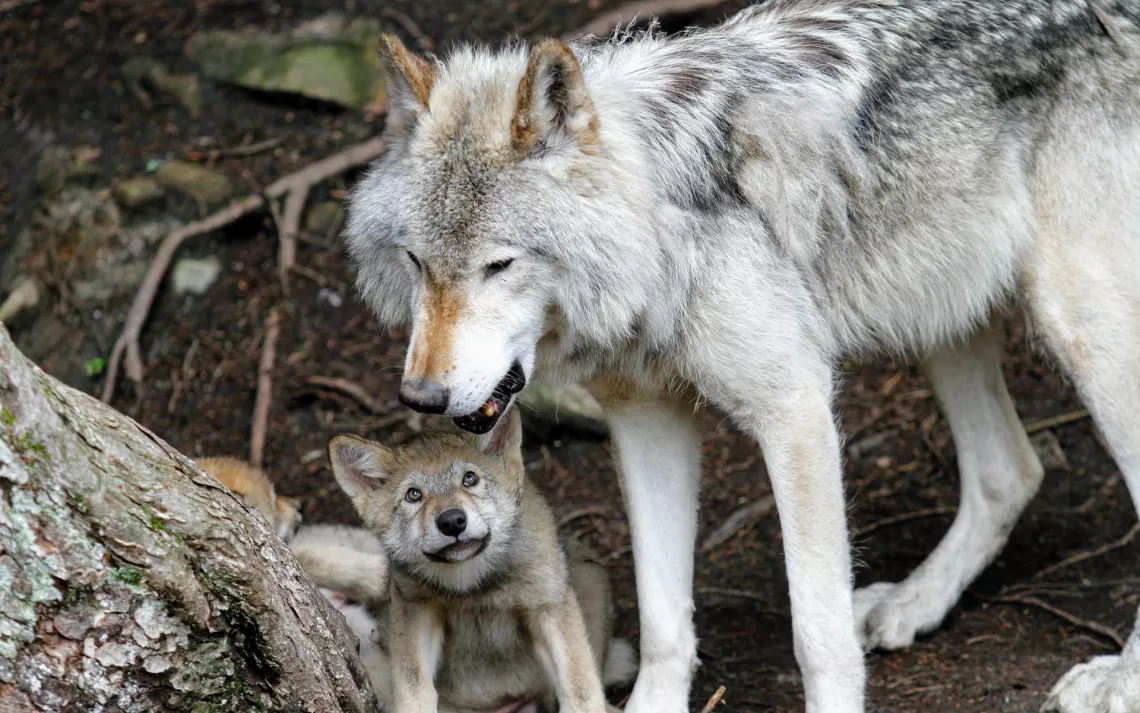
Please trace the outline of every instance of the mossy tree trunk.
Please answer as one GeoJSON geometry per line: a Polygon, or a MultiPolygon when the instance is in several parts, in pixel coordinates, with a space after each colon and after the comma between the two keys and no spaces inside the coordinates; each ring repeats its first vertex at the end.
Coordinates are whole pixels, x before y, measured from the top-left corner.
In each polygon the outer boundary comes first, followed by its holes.
{"type": "Polygon", "coordinates": [[[356,639],[264,520],[247,510],[230,492],[145,428],[97,401],[47,376],[18,352],[0,324],[0,713],[47,711],[310,711],[314,713],[376,710],[375,699],[356,654],[356,639]]]}

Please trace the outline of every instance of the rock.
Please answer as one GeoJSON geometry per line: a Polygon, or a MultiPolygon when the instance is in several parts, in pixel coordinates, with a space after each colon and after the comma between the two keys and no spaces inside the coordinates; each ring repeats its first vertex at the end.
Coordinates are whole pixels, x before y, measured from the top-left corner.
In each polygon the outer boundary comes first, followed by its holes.
{"type": "Polygon", "coordinates": [[[21,276],[16,280],[10,293],[0,306],[0,322],[10,322],[18,315],[25,311],[36,307],[40,301],[40,285],[33,277],[21,276]]]}
{"type": "Polygon", "coordinates": [[[172,284],[175,294],[180,295],[188,294],[201,295],[207,292],[211,286],[215,283],[221,272],[221,264],[218,258],[212,256],[203,259],[183,258],[176,263],[172,271],[172,284]]]}
{"type": "Polygon", "coordinates": [[[1047,470],[1068,470],[1070,467],[1065,454],[1055,434],[1050,430],[1045,430],[1030,436],[1030,442],[1036,453],[1043,467],[1047,470]]]}
{"type": "Polygon", "coordinates": [[[136,57],[125,63],[122,69],[127,86],[138,99],[148,108],[151,104],[151,96],[146,87],[168,94],[184,107],[193,118],[197,118],[201,115],[202,99],[202,90],[200,78],[193,74],[172,74],[164,64],[150,58],[136,57]]]}
{"type": "Polygon", "coordinates": [[[196,33],[186,42],[185,55],[198,64],[207,78],[263,91],[294,93],[356,109],[382,106],[386,99],[385,82],[376,42],[382,28],[377,21],[366,19],[347,20],[335,15],[327,15],[299,27],[287,36],[258,32],[209,31],[196,33]]]}
{"type": "Polygon", "coordinates": [[[30,248],[24,259],[28,271],[40,274],[50,274],[53,261],[64,260],[68,271],[68,287],[71,299],[78,307],[96,306],[89,304],[132,292],[142,279],[150,259],[153,245],[179,226],[179,222],[167,216],[125,224],[121,213],[109,190],[95,190],[67,185],[56,199],[44,203],[33,230],[29,231],[30,248]]]}
{"type": "Polygon", "coordinates": [[[94,162],[101,154],[99,148],[83,147],[72,149],[62,146],[49,146],[43,152],[36,164],[36,184],[41,194],[50,196],[58,193],[68,183],[76,179],[92,176],[100,172],[94,162]]]}
{"type": "Polygon", "coordinates": [[[161,199],[166,193],[165,188],[151,177],[135,177],[137,178],[126,179],[116,182],[112,189],[112,195],[119,204],[126,208],[137,208],[148,203],[161,199]]]}
{"type": "Polygon", "coordinates": [[[315,205],[310,209],[306,218],[305,227],[306,231],[317,236],[324,236],[337,228],[343,220],[344,210],[342,203],[335,201],[326,201],[315,205]]]}
{"type": "Polygon", "coordinates": [[[186,194],[207,205],[223,202],[234,193],[229,180],[223,175],[215,171],[199,165],[181,161],[166,161],[156,170],[155,179],[162,185],[186,194]]]}
{"type": "Polygon", "coordinates": [[[555,388],[539,382],[528,385],[519,396],[519,400],[524,409],[523,425],[531,435],[542,440],[551,439],[555,433],[570,431],[594,437],[604,437],[608,432],[603,411],[596,401],[582,386],[555,388]]]}

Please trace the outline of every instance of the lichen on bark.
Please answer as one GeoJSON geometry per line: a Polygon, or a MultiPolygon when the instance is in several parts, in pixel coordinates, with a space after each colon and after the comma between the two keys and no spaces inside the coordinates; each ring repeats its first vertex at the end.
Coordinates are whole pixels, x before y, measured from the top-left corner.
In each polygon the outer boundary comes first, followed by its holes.
{"type": "Polygon", "coordinates": [[[0,712],[17,711],[376,711],[369,680],[356,656],[356,639],[265,521],[214,480],[148,430],[92,398],[51,379],[19,353],[0,324],[0,712]]]}

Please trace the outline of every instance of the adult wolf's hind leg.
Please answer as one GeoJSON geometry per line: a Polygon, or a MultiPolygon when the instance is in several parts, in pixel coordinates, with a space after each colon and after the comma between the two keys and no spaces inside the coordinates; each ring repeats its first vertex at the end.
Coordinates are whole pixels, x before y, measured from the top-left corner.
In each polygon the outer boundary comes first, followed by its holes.
{"type": "Polygon", "coordinates": [[[936,628],[974,578],[998,555],[1021,512],[1036,492],[1042,478],[1042,468],[1021,425],[1005,385],[1000,367],[1001,325],[984,328],[965,343],[950,347],[929,358],[923,367],[950,426],[958,454],[961,488],[959,511],[947,534],[922,564],[903,583],[877,583],[855,592],[855,614],[860,637],[865,649],[909,647],[916,635],[936,628]]]}
{"type": "MultiPolygon", "coordinates": [[[[1035,325],[1076,386],[1105,439],[1129,489],[1136,510],[1140,514],[1140,237],[1134,227],[1140,224],[1140,207],[1113,214],[1091,200],[1086,208],[1097,211],[1080,232],[1046,233],[1026,270],[1025,283],[1035,325]],[[1106,224],[1116,219],[1124,230],[1106,224]]],[[[1140,632],[1137,628],[1120,656],[1102,656],[1074,668],[1058,682],[1043,709],[1068,713],[1135,713],[1140,710],[1140,632]]]]}

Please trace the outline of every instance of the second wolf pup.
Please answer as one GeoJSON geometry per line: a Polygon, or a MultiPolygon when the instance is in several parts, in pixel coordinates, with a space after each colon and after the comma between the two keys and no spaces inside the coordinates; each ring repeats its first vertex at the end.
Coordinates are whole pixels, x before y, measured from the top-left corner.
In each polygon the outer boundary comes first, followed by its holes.
{"type": "Polygon", "coordinates": [[[552,511],[526,475],[521,452],[521,427],[517,408],[493,432],[477,440],[470,435],[428,434],[394,450],[354,436],[334,437],[328,449],[333,472],[366,523],[382,540],[390,562],[389,617],[385,635],[389,649],[393,706],[398,713],[430,713],[447,709],[470,711],[556,709],[566,713],[599,713],[607,709],[602,681],[618,679],[613,669],[631,658],[616,642],[611,643],[612,609],[608,580],[600,566],[583,561],[576,550],[570,562],[558,538],[552,511]]]}

